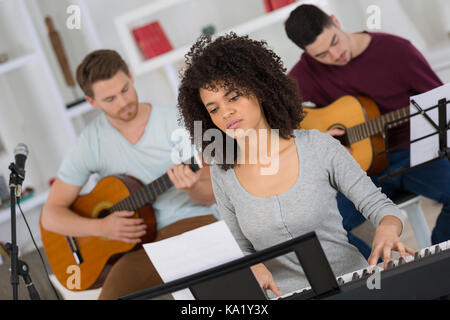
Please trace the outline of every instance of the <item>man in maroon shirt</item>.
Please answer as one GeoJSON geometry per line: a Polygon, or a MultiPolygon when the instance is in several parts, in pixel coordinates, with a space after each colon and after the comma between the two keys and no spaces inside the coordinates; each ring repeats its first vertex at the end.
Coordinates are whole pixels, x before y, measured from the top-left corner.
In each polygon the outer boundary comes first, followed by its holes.
{"type": "MultiPolygon", "coordinates": [[[[329,16],[314,5],[301,5],[292,12],[284,25],[289,38],[304,51],[299,62],[292,69],[289,74],[298,81],[300,91],[304,101],[309,101],[319,106],[324,106],[345,95],[368,96],[376,102],[382,114],[408,106],[410,96],[423,93],[443,84],[420,52],[407,40],[390,34],[365,32],[357,33],[346,33],[341,28],[339,22],[334,15],[329,16]]],[[[431,163],[427,166],[390,179],[383,183],[376,181],[387,172],[372,178],[391,199],[403,191],[422,195],[444,204],[432,234],[432,244],[439,243],[450,239],[450,162],[445,159],[431,163]]],[[[391,170],[409,166],[409,122],[392,129],[389,133],[391,147],[406,144],[395,151],[390,158],[391,170]]],[[[351,202],[339,193],[337,198],[345,229],[349,231],[364,221],[364,217],[357,211],[351,202]]],[[[349,233],[349,241],[356,246],[367,258],[370,253],[370,247],[359,239],[349,233]]],[[[335,129],[327,132],[332,135],[343,135],[343,130],[335,129]]]]}

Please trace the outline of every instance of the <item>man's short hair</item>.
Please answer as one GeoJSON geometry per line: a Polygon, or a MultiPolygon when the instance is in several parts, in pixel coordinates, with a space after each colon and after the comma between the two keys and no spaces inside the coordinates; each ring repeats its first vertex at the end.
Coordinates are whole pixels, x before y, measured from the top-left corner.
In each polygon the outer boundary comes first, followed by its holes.
{"type": "Polygon", "coordinates": [[[94,98],[92,87],[95,82],[112,78],[118,71],[123,71],[127,76],[129,73],[129,69],[127,65],[120,55],[115,50],[97,50],[92,52],[86,56],[78,67],[76,73],[77,82],[85,95],[94,98]]]}
{"type": "Polygon", "coordinates": [[[334,25],[331,17],[319,8],[313,5],[303,4],[305,5],[301,5],[291,12],[289,17],[285,23],[285,30],[289,39],[290,39],[298,46],[304,50],[306,46],[314,42],[319,35],[323,32],[324,28],[334,25]]]}

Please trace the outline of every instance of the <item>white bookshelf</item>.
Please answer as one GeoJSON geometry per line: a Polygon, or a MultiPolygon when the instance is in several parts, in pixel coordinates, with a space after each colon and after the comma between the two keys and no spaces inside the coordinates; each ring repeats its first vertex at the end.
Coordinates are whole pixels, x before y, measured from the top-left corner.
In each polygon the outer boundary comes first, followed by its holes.
{"type": "MultiPolygon", "coordinates": [[[[301,3],[313,3],[322,7],[327,7],[328,0],[304,1],[297,1],[289,5],[268,13],[265,12],[263,0],[246,0],[244,5],[242,1],[235,1],[231,0],[227,2],[229,7],[242,7],[240,12],[236,11],[234,16],[233,12],[222,13],[224,4],[219,0],[159,0],[118,16],[114,21],[121,43],[134,74],[141,75],[160,69],[164,71],[171,84],[173,92],[177,94],[179,83],[177,72],[177,64],[183,61],[185,55],[200,34],[201,24],[197,20],[205,19],[204,25],[208,25],[208,21],[205,15],[196,18],[194,9],[203,6],[211,11],[211,15],[219,18],[215,19],[221,22],[215,36],[221,35],[233,31],[240,35],[257,33],[268,29],[275,24],[282,24],[292,11],[301,3]],[[131,30],[135,27],[158,20],[175,48],[171,51],[151,59],[145,59],[132,34],[131,30]],[[169,19],[177,20],[181,12],[185,13],[182,20],[178,19],[181,26],[177,30],[168,23],[169,19]],[[186,26],[186,34],[180,41],[180,35],[175,32],[184,31],[182,25],[186,26]],[[198,28],[193,32],[189,24],[195,24],[198,28]],[[223,16],[227,13],[231,16],[223,16]],[[217,11],[215,16],[213,11],[217,11]]],[[[216,20],[211,17],[212,22],[216,20]]]]}
{"type": "Polygon", "coordinates": [[[36,53],[29,53],[20,57],[12,59],[0,64],[0,75],[7,73],[23,66],[31,62],[38,57],[36,53]]]}
{"type": "MultiPolygon", "coordinates": [[[[49,191],[48,189],[46,190],[41,192],[35,193],[35,195],[31,198],[24,200],[26,201],[21,201],[20,206],[22,209],[24,213],[30,211],[43,205],[45,202],[48,196],[49,191]]],[[[4,223],[9,221],[11,216],[11,208],[5,208],[1,210],[0,211],[0,224],[4,223]]],[[[16,216],[22,215],[21,214],[18,205],[16,205],[16,216]]]]}
{"type": "Polygon", "coordinates": [[[93,107],[86,101],[79,104],[68,109],[66,113],[69,118],[74,118],[85,114],[93,110],[93,107]]]}
{"type": "MultiPolygon", "coordinates": [[[[167,53],[151,59],[144,60],[128,26],[131,22],[139,18],[146,14],[150,13],[151,9],[166,9],[169,5],[161,6],[154,4],[145,10],[135,12],[116,18],[116,24],[119,35],[130,59],[130,63],[134,71],[138,75],[143,74],[176,62],[183,59],[185,55],[189,50],[191,43],[175,49],[167,53]]],[[[255,31],[287,18],[289,13],[299,4],[295,3],[266,14],[253,20],[246,22],[224,31],[218,34],[224,34],[230,31],[234,31],[238,34],[244,34],[251,33],[255,31]]],[[[188,0],[174,0],[172,2],[185,2],[188,0]]]]}
{"type": "MultiPolygon", "coordinates": [[[[100,39],[93,28],[90,16],[83,0],[61,0],[57,2],[45,0],[0,0],[0,52],[5,52],[9,58],[6,62],[0,64],[0,122],[0,136],[6,150],[5,154],[0,155],[0,172],[5,178],[9,177],[8,164],[14,160],[13,150],[18,143],[23,142],[29,147],[29,153],[26,165],[26,175],[23,187],[33,187],[35,196],[24,201],[21,205],[24,212],[37,212],[47,199],[50,179],[56,176],[60,163],[86,123],[84,119],[93,108],[85,102],[67,110],[66,105],[71,102],[63,91],[66,90],[62,75],[51,47],[44,21],[45,16],[50,15],[61,27],[67,17],[65,7],[71,4],[78,4],[83,11],[83,27],[79,32],[75,31],[69,35],[78,40],[72,44],[64,28],[58,29],[70,54],[72,70],[88,52],[101,47],[100,39]],[[79,51],[69,50],[70,46],[76,47],[79,51]]],[[[4,225],[10,220],[10,208],[0,210],[0,225],[4,225]]],[[[16,213],[20,214],[18,207],[16,213]]]]}

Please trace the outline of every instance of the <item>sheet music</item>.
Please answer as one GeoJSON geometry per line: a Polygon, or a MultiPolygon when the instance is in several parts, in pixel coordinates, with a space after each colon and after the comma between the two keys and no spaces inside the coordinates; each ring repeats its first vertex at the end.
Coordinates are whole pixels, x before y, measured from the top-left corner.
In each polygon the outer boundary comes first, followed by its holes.
{"type": "MultiPolygon", "coordinates": [[[[242,252],[224,221],[219,221],[167,239],[143,245],[144,249],[164,282],[172,281],[222,264],[243,257],[242,252]]],[[[195,299],[190,290],[186,289],[172,293],[175,299],[188,300],[195,299]]]]}
{"type": "MultiPolygon", "coordinates": [[[[411,167],[439,157],[439,137],[437,134],[433,136],[411,144],[411,156],[410,163],[411,167]]],[[[450,100],[450,83],[441,86],[422,94],[410,97],[410,100],[413,100],[424,110],[433,106],[437,105],[439,100],[443,98],[450,100]]],[[[427,120],[423,115],[416,115],[410,119],[410,124],[411,141],[422,137],[437,131],[427,120]]],[[[438,125],[438,108],[433,109],[425,113],[438,125]]],[[[410,106],[410,114],[414,114],[418,112],[412,103],[410,106]]],[[[447,124],[450,120],[450,105],[447,103],[447,124]]],[[[447,141],[450,142],[450,130],[447,134],[447,141]]]]}

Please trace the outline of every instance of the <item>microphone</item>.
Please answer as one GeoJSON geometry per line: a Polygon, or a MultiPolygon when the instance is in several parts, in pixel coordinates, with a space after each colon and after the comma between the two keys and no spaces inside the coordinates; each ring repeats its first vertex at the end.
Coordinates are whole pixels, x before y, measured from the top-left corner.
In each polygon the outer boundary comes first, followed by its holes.
{"type": "Polygon", "coordinates": [[[16,198],[20,198],[22,194],[22,184],[25,177],[25,162],[28,155],[28,149],[26,145],[22,143],[19,143],[14,150],[15,159],[15,163],[10,165],[10,170],[12,171],[10,181],[10,186],[15,186],[16,198]]]}
{"type": "Polygon", "coordinates": [[[27,158],[28,154],[28,150],[27,146],[23,143],[20,143],[15,147],[14,151],[15,161],[16,172],[20,179],[23,181],[25,177],[25,162],[27,158]]]}

